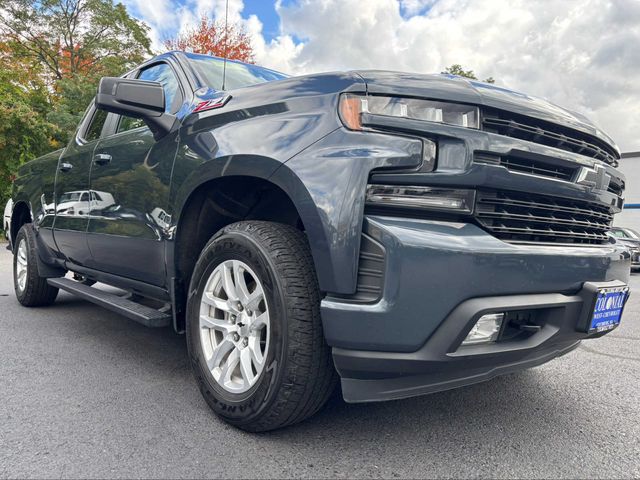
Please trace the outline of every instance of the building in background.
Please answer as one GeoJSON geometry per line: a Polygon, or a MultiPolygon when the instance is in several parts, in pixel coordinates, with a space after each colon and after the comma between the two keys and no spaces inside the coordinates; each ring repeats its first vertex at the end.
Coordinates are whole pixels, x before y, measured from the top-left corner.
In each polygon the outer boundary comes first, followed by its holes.
{"type": "Polygon", "coordinates": [[[614,225],[622,227],[628,227],[640,232],[640,151],[634,152],[623,153],[620,161],[619,170],[626,176],[625,205],[623,212],[615,217],[614,225]]]}

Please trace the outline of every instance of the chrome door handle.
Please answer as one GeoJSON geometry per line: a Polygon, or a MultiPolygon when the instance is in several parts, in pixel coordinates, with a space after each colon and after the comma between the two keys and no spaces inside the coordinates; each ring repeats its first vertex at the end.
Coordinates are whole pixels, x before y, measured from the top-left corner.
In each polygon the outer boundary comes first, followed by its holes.
{"type": "Polygon", "coordinates": [[[64,173],[65,172],[69,172],[73,167],[74,166],[70,163],[62,162],[59,167],[59,171],[64,173]]]}
{"type": "Polygon", "coordinates": [[[108,154],[96,154],[94,157],[94,164],[102,166],[110,163],[112,159],[112,156],[108,154]]]}

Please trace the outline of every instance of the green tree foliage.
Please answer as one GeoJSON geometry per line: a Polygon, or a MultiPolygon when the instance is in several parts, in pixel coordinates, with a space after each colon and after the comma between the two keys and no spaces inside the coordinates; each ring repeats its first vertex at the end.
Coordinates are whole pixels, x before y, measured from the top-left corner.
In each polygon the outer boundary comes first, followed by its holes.
{"type": "MultiPolygon", "coordinates": [[[[473,70],[466,70],[459,64],[454,64],[444,69],[446,70],[442,74],[448,74],[455,75],[475,80],[479,80],[478,79],[473,70]]],[[[483,82],[492,84],[496,81],[491,77],[482,80],[483,82]]]]}
{"type": "Polygon", "coordinates": [[[7,172],[13,172],[18,165],[48,151],[65,145],[95,93],[99,78],[103,76],[120,75],[141,62],[151,53],[147,26],[130,16],[123,4],[108,0],[1,0],[0,31],[0,60],[2,71],[0,78],[0,110],[4,123],[0,128],[0,201],[4,201],[7,184],[7,172]],[[14,123],[6,122],[5,118],[12,118],[14,123]]]}
{"type": "Polygon", "coordinates": [[[0,120],[0,174],[0,206],[4,204],[9,195],[12,176],[19,165],[48,151],[54,149],[56,145],[52,138],[56,127],[45,120],[46,102],[44,89],[39,88],[25,89],[14,80],[14,72],[0,65],[0,120]]]}
{"type": "Polygon", "coordinates": [[[105,62],[117,67],[139,62],[149,51],[150,43],[145,25],[130,17],[122,3],[114,4],[112,0],[3,0],[3,9],[6,13],[0,17],[0,27],[5,38],[16,54],[44,67],[46,73],[56,81],[77,74],[84,74],[105,68],[105,62]]]}

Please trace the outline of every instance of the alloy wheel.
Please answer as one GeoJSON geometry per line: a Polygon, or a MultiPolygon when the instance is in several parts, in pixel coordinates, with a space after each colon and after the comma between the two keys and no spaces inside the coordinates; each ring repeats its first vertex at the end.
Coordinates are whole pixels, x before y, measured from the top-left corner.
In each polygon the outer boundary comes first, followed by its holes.
{"type": "Polygon", "coordinates": [[[24,237],[20,242],[18,246],[16,257],[16,277],[18,289],[21,293],[25,290],[27,278],[28,268],[27,246],[24,237]]]}
{"type": "Polygon", "coordinates": [[[200,303],[200,339],[208,368],[216,382],[228,392],[238,394],[248,391],[258,380],[264,368],[269,348],[270,322],[268,308],[262,284],[253,270],[244,262],[237,260],[227,260],[217,266],[208,278],[200,303]]]}

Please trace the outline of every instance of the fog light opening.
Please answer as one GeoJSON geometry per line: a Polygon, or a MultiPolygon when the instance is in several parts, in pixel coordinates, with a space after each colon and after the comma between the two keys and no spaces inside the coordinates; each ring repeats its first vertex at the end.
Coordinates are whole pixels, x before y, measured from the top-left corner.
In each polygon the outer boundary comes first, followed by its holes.
{"type": "Polygon", "coordinates": [[[498,338],[505,315],[504,313],[494,313],[481,316],[471,330],[461,345],[475,345],[495,342],[498,338]]]}

